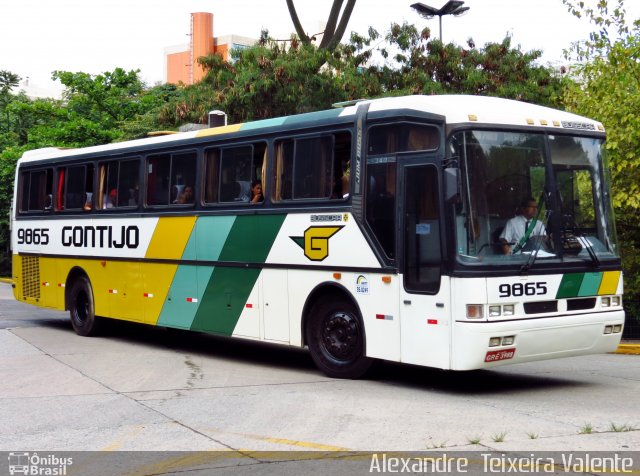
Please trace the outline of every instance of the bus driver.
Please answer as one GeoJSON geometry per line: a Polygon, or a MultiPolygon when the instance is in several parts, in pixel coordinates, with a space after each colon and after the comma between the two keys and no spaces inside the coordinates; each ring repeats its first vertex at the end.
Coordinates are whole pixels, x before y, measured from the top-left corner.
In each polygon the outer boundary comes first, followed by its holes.
{"type": "MultiPolygon", "coordinates": [[[[536,217],[538,208],[535,200],[531,197],[527,197],[521,204],[519,208],[519,214],[507,221],[503,230],[499,237],[502,245],[502,250],[504,254],[511,254],[515,245],[526,235],[527,231],[536,217]]],[[[544,224],[537,219],[531,230],[529,231],[528,236],[546,236],[546,232],[544,224]]]]}

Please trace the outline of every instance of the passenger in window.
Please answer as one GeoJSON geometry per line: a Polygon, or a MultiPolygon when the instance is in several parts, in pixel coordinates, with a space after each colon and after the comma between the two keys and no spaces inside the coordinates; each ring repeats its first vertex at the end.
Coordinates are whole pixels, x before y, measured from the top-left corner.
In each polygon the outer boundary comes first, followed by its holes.
{"type": "Polygon", "coordinates": [[[92,201],[92,197],[93,193],[88,191],[85,195],[85,202],[83,206],[83,210],[86,211],[90,211],[93,207],[92,201]]]}
{"type": "Polygon", "coordinates": [[[194,198],[193,194],[193,190],[191,186],[187,185],[184,188],[183,192],[179,195],[177,202],[177,203],[182,204],[189,204],[193,203],[194,198]]]}
{"type": "Polygon", "coordinates": [[[117,189],[113,188],[109,193],[104,195],[103,202],[103,209],[108,209],[117,206],[117,189]]]}
{"type": "Polygon", "coordinates": [[[260,180],[254,180],[251,184],[251,194],[250,203],[261,203],[264,199],[262,191],[262,185],[260,180]]]}
{"type": "Polygon", "coordinates": [[[528,197],[521,203],[516,216],[508,220],[499,238],[502,245],[502,252],[507,255],[518,251],[523,248],[524,243],[519,243],[526,236],[527,239],[531,237],[546,237],[546,230],[544,225],[541,221],[537,220],[538,210],[537,204],[534,198],[528,197]]]}
{"type": "Polygon", "coordinates": [[[129,190],[129,196],[127,204],[129,206],[137,206],[137,198],[138,192],[137,194],[137,189],[131,188],[129,190]]]}

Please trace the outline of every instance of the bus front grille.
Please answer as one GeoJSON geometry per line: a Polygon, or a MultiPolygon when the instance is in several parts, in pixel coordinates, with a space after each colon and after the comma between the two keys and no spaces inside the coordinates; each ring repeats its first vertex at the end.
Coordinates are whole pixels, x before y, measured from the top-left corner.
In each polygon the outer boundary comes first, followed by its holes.
{"type": "Polygon", "coordinates": [[[535,314],[557,312],[558,308],[557,301],[548,301],[526,302],[524,304],[524,309],[526,314],[535,314]]]}
{"type": "Polygon", "coordinates": [[[40,285],[39,262],[39,257],[35,256],[22,256],[22,284],[23,298],[26,299],[30,298],[33,299],[40,299],[40,285]]]}

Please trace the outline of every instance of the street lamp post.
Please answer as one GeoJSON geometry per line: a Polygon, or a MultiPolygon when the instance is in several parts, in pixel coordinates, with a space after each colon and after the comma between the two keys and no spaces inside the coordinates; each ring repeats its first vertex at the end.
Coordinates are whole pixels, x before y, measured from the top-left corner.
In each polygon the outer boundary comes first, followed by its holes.
{"type": "Polygon", "coordinates": [[[442,43],[442,16],[449,15],[458,16],[469,10],[470,7],[463,7],[464,1],[456,0],[448,0],[446,4],[442,8],[438,9],[421,3],[412,4],[411,7],[417,11],[421,16],[427,19],[431,19],[435,16],[439,16],[439,38],[442,43]]]}

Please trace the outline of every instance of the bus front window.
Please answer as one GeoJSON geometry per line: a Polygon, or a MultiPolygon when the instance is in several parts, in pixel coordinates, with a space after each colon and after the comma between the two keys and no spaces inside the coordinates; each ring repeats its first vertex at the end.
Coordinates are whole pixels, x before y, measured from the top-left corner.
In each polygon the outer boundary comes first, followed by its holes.
{"type": "Polygon", "coordinates": [[[547,136],[543,134],[502,131],[466,131],[453,135],[450,145],[452,156],[458,157],[460,167],[463,172],[463,200],[456,205],[456,248],[459,262],[466,265],[489,265],[539,263],[561,260],[599,261],[600,259],[615,258],[615,240],[609,196],[603,174],[600,139],[570,136],[547,136]]]}
{"type": "Polygon", "coordinates": [[[552,223],[556,247],[562,250],[566,258],[599,260],[616,257],[617,247],[610,196],[603,161],[604,144],[601,139],[585,137],[559,136],[549,136],[552,169],[556,180],[555,192],[558,211],[556,218],[552,223]]]}

